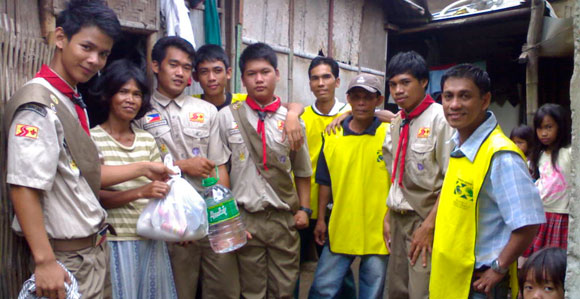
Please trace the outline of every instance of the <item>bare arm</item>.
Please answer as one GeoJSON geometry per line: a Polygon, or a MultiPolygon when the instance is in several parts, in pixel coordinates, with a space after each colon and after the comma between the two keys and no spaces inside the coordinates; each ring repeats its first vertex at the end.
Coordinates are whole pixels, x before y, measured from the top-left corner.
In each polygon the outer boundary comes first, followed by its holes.
{"type": "MultiPolygon", "coordinates": [[[[295,177],[295,182],[296,188],[300,202],[301,207],[310,208],[310,187],[311,181],[310,177],[295,177]]],[[[304,211],[300,210],[296,212],[294,216],[296,228],[301,229],[308,227],[309,223],[309,219],[308,214],[304,211]]]]}
{"type": "Polygon", "coordinates": [[[70,283],[68,276],[64,270],[58,265],[44,225],[44,218],[42,208],[40,201],[40,190],[19,186],[11,185],[10,192],[15,213],[31,251],[35,263],[36,291],[36,295],[40,297],[43,296],[53,298],[65,298],[64,282],[70,283]]]}
{"type": "MultiPolygon", "coordinates": [[[[537,225],[533,225],[525,226],[516,230],[512,231],[508,242],[499,255],[498,260],[500,267],[505,268],[509,267],[527,248],[531,243],[539,228],[539,224],[537,225]]],[[[473,284],[474,289],[482,292],[489,293],[492,287],[496,285],[500,281],[501,281],[505,274],[501,274],[490,268],[484,272],[484,274],[476,281],[473,284]]]]}
{"type": "Polygon", "coordinates": [[[226,164],[225,164],[218,166],[219,179],[218,183],[230,189],[231,189],[231,186],[229,174],[228,175],[226,164]]]}
{"type": "Polygon", "coordinates": [[[318,217],[314,233],[316,243],[322,246],[325,242],[326,234],[326,230],[327,230],[325,221],[326,217],[326,211],[328,203],[330,202],[332,198],[331,187],[326,185],[319,185],[319,192],[318,217]]]}
{"type": "Polygon", "coordinates": [[[377,110],[379,111],[375,111],[375,116],[382,122],[386,122],[390,123],[395,116],[395,114],[388,110],[377,110]]]}
{"type": "Polygon", "coordinates": [[[283,136],[282,138],[283,140],[287,137],[289,141],[291,150],[297,150],[301,147],[304,142],[304,135],[302,127],[300,124],[300,117],[304,111],[304,107],[301,103],[293,102],[291,103],[284,103],[288,110],[285,121],[284,128],[283,136]]]}
{"type": "Polygon", "coordinates": [[[169,185],[167,183],[159,181],[154,181],[140,187],[128,190],[122,191],[100,190],[99,194],[101,205],[107,209],[117,208],[138,199],[145,198],[161,199],[166,197],[170,189],[169,185]]]}
{"type": "Polygon", "coordinates": [[[411,265],[415,265],[420,253],[422,257],[422,266],[427,268],[427,261],[428,257],[432,251],[435,223],[437,210],[440,195],[436,201],[433,207],[428,215],[418,228],[414,231],[409,253],[408,253],[411,263],[411,265]]]}
{"type": "Polygon", "coordinates": [[[101,187],[103,188],[124,182],[138,177],[145,176],[152,180],[159,180],[164,181],[168,179],[168,174],[175,174],[161,162],[138,162],[125,165],[114,166],[106,165],[101,165],[101,187]]]}

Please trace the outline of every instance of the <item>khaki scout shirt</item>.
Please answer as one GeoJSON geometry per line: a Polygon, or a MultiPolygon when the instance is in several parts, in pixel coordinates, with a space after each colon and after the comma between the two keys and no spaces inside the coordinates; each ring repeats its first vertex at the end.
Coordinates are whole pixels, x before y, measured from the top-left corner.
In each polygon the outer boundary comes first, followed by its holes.
{"type": "MultiPolygon", "coordinates": [[[[251,157],[240,133],[229,106],[222,109],[219,113],[220,136],[224,145],[224,150],[231,159],[231,165],[230,178],[233,192],[238,204],[248,211],[253,212],[261,211],[268,207],[284,210],[290,210],[289,205],[282,201],[263,177],[259,174],[256,166],[251,157]]],[[[275,113],[268,113],[265,122],[267,146],[275,152],[280,162],[288,164],[287,171],[297,177],[311,177],[312,169],[306,141],[296,154],[292,164],[289,157],[290,151],[290,146],[287,139],[282,142],[282,137],[287,109],[281,106],[275,113]]],[[[253,129],[257,131],[258,115],[250,107],[246,105],[246,116],[253,129]]],[[[304,124],[301,120],[301,124],[304,130],[304,124]]]]}
{"type": "MultiPolygon", "coordinates": [[[[217,118],[217,109],[211,104],[203,100],[192,97],[183,93],[173,100],[155,91],[151,99],[152,109],[143,117],[136,121],[136,126],[147,131],[154,136],[163,159],[169,152],[173,157],[175,161],[198,157],[204,157],[213,161],[217,166],[227,163],[227,157],[223,151],[223,146],[219,137],[217,118]]],[[[201,183],[202,178],[186,176],[198,192],[203,190],[201,183]]]]}
{"type": "MultiPolygon", "coordinates": [[[[35,104],[28,104],[22,106],[15,114],[8,133],[7,168],[7,183],[41,190],[40,199],[43,210],[45,228],[49,238],[62,239],[81,238],[96,233],[106,217],[106,213],[95,196],[87,182],[80,172],[65,144],[63,127],[55,112],[50,108],[35,104]]],[[[50,89],[73,115],[77,115],[74,106],[71,100],[53,87],[45,79],[35,78],[28,83],[38,83],[50,89]]],[[[17,233],[22,231],[15,216],[12,227],[17,233]]]]}
{"type": "Polygon", "coordinates": [[[453,134],[453,130],[446,122],[441,104],[433,103],[422,114],[412,120],[409,125],[409,140],[406,154],[404,176],[402,181],[404,189],[398,185],[399,168],[396,175],[392,173],[399,139],[399,135],[396,130],[400,130],[402,121],[400,114],[395,117],[391,123],[383,147],[384,159],[391,176],[395,176],[394,182],[391,186],[387,201],[388,208],[396,210],[415,210],[413,206],[417,208],[416,212],[420,214],[423,218],[427,216],[435,202],[441,189],[450,154],[453,146],[449,141],[453,134]],[[414,205],[408,202],[413,201],[414,205]]]}

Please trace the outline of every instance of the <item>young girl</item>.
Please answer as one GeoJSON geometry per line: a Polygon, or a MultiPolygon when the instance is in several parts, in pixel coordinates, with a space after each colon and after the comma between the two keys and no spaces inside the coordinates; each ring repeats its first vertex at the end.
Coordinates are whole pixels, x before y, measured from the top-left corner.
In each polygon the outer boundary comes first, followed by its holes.
{"type": "Polygon", "coordinates": [[[535,253],[526,261],[521,270],[519,276],[519,280],[520,292],[524,299],[540,298],[559,299],[564,299],[564,287],[566,268],[566,250],[559,248],[552,247],[550,248],[545,248],[535,253]]]}
{"type": "Polygon", "coordinates": [[[537,112],[534,118],[534,127],[536,132],[534,148],[531,157],[531,169],[543,202],[547,223],[541,225],[533,242],[528,250],[524,253],[524,257],[528,257],[533,253],[545,247],[556,247],[567,249],[569,201],[568,191],[571,163],[571,130],[566,112],[559,104],[544,104],[537,112]]]}
{"type": "MultiPolygon", "coordinates": [[[[107,190],[101,190],[100,199],[102,206],[107,209],[107,221],[115,227],[117,234],[108,236],[110,251],[110,268],[113,298],[177,298],[166,242],[144,239],[136,234],[136,226],[138,218],[150,199],[164,198],[170,189],[166,183],[158,181],[152,182],[143,176],[133,180],[113,186],[107,190]]],[[[100,106],[106,113],[105,121],[91,130],[91,136],[98,148],[104,165],[120,165],[132,163],[161,162],[160,154],[153,136],[143,130],[137,129],[131,126],[132,121],[143,116],[150,107],[148,96],[149,92],[145,75],[141,70],[126,60],[119,60],[110,64],[100,78],[94,90],[100,101],[100,106]]]]}
{"type": "Polygon", "coordinates": [[[533,147],[534,135],[533,129],[531,127],[522,124],[512,130],[509,138],[516,144],[528,159],[529,159],[533,147]]]}

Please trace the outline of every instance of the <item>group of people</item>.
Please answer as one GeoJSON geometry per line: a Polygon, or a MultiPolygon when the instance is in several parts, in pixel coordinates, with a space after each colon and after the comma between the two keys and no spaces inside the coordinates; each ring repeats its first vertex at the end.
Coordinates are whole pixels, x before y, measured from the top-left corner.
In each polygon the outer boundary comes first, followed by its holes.
{"type": "Polygon", "coordinates": [[[89,93],[101,109],[103,122],[91,128],[84,103],[76,89],[102,69],[121,30],[115,13],[100,1],[72,0],[56,20],[54,57],[6,103],[4,123],[7,134],[7,179],[15,213],[13,229],[27,239],[34,262],[35,295],[63,299],[71,271],[84,298],[292,298],[296,293],[301,264],[312,247],[319,257],[309,298],[350,298],[357,297],[350,264],[360,257],[358,292],[359,298],[382,298],[386,280],[389,298],[507,298],[509,290],[518,291],[517,258],[527,258],[520,270],[520,289],[524,298],[543,291],[562,299],[566,258],[565,250],[550,247],[566,248],[568,216],[567,180],[570,162],[570,129],[562,108],[549,104],[539,109],[535,121],[535,142],[529,141],[529,129],[518,129],[507,139],[488,107],[492,98],[488,73],[467,63],[453,67],[441,78],[441,104],[425,92],[430,76],[425,60],[415,52],[401,52],[389,60],[386,76],[388,91],[401,110],[397,114],[377,109],[386,99],[381,79],[362,73],[348,82],[345,104],[339,101],[335,92],[340,83],[338,63],[329,57],[318,57],[312,60],[307,74],[315,102],[306,108],[296,103],[285,104],[275,93],[280,75],[275,51],[264,42],[246,46],[239,59],[241,78],[248,94],[231,94],[225,89],[232,72],[227,55],[220,46],[205,45],[197,49],[180,37],[163,37],[156,42],[151,53],[152,70],[157,80],[156,89],[150,90],[144,71],[127,60],[114,61],[106,67],[89,93]],[[201,180],[219,172],[219,183],[232,189],[249,238],[246,245],[230,253],[219,254],[212,251],[207,237],[195,242],[170,243],[142,238],[136,231],[138,217],[149,201],[165,198],[171,187],[165,182],[173,172],[160,162],[167,155],[171,155],[184,176],[199,193],[203,191],[201,180]],[[184,92],[191,78],[199,82],[205,93],[193,96],[184,92]],[[520,139],[527,141],[527,147],[518,148],[520,139]]]}

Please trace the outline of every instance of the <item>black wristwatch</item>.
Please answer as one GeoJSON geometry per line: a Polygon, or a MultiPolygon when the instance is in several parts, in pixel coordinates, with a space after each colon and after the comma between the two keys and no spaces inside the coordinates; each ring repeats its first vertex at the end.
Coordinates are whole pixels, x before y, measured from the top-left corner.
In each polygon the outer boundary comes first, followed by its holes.
{"type": "Polygon", "coordinates": [[[506,274],[509,270],[509,268],[502,268],[499,263],[498,259],[494,259],[491,264],[491,269],[500,274],[506,274]]]}
{"type": "Polygon", "coordinates": [[[311,217],[313,212],[310,208],[302,207],[302,206],[298,209],[301,210],[307,213],[308,217],[311,217]]]}

